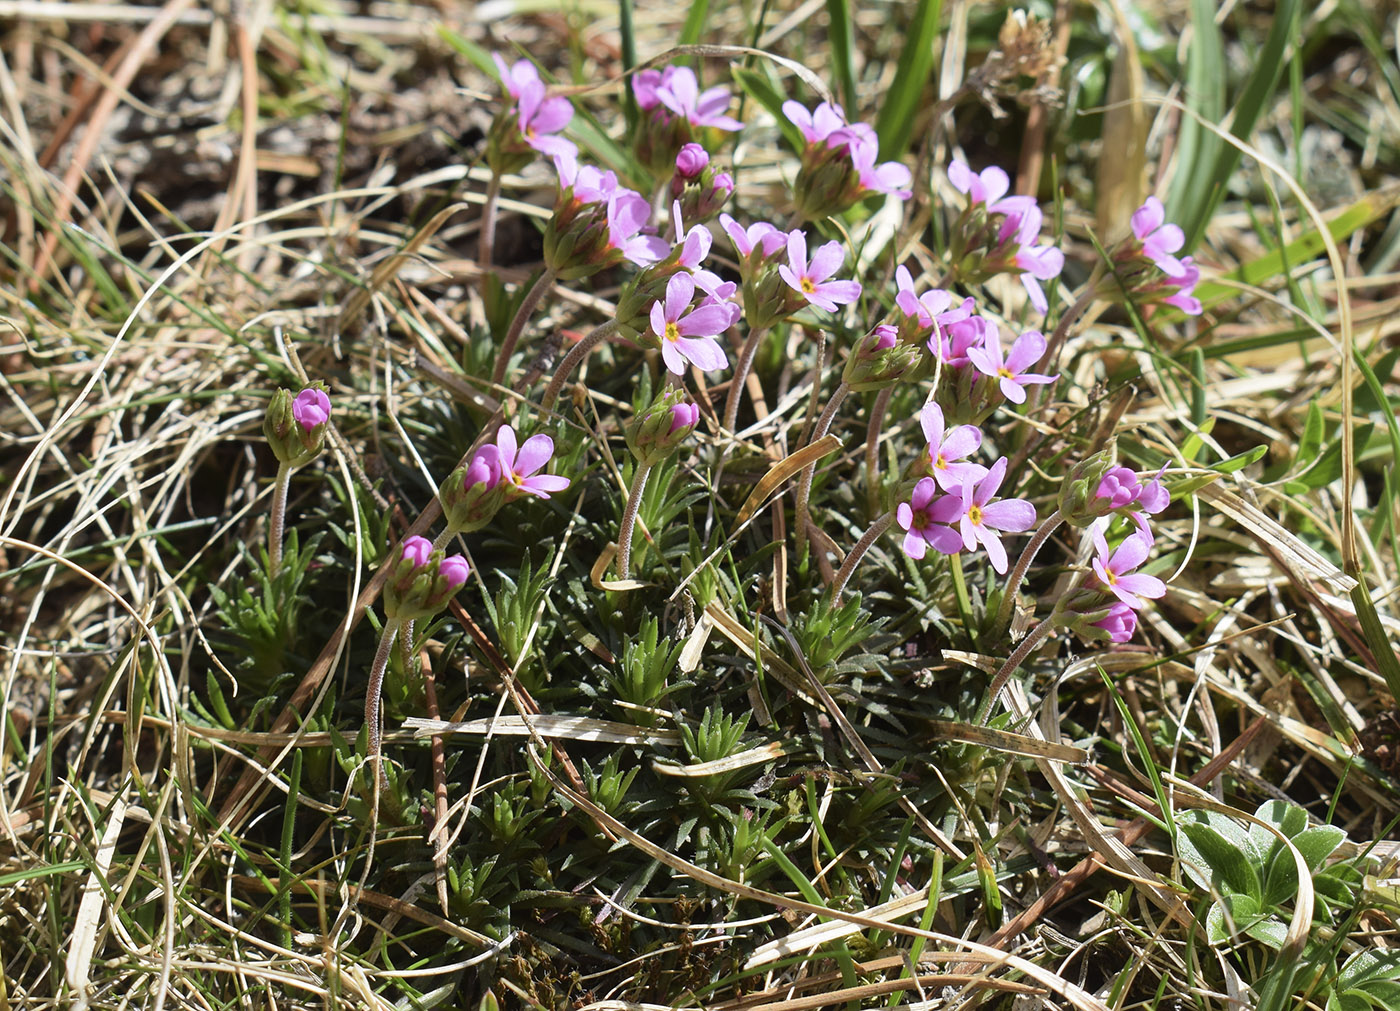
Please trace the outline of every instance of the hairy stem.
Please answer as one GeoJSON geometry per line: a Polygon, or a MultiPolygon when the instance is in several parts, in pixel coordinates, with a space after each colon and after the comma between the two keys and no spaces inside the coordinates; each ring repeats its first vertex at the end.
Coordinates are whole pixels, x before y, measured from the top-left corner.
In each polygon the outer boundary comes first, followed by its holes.
{"type": "Polygon", "coordinates": [[[994,676],[986,696],[980,705],[973,724],[979,726],[985,724],[997,697],[1012,675],[1020,665],[1052,630],[1052,621],[1048,617],[1037,624],[1017,646],[1015,650],[994,676]]]}
{"type": "Polygon", "coordinates": [[[499,174],[493,173],[488,184],[481,214],[479,233],[478,264],[481,273],[479,280],[481,293],[484,298],[488,289],[495,240],[498,204],[501,187],[501,179],[499,174]]]}
{"type": "Polygon", "coordinates": [[[878,506],[878,445],[881,428],[894,392],[894,384],[881,390],[872,406],[867,432],[865,451],[865,462],[868,514],[875,514],[878,506]]]}
{"type": "Polygon", "coordinates": [[[511,323],[501,347],[492,374],[492,385],[500,385],[503,381],[508,365],[524,328],[533,315],[539,303],[554,283],[555,273],[547,268],[527,293],[511,323]]]}
{"type": "MultiPolygon", "coordinates": [[[[816,465],[815,461],[803,470],[799,486],[796,507],[796,524],[799,541],[806,534],[811,487],[814,479],[816,465]]],[[[844,380],[837,388],[817,421],[808,444],[814,443],[824,437],[830,428],[836,411],[852,390],[844,380]]]]}
{"type": "Polygon", "coordinates": [[[1003,632],[1009,625],[1018,591],[1028,569],[1039,550],[1050,536],[1065,521],[1058,508],[1044,520],[1022,552],[1007,578],[1004,587],[1002,600],[999,606],[994,629],[1003,632]]]}
{"type": "Polygon", "coordinates": [[[730,433],[734,432],[743,390],[759,346],[764,336],[767,332],[767,328],[762,327],[751,330],[738,356],[726,401],[724,417],[724,429],[730,433]]]}
{"type": "Polygon", "coordinates": [[[291,469],[290,463],[280,462],[275,481],[273,499],[269,524],[269,540],[268,549],[270,576],[275,577],[279,570],[282,562],[284,528],[291,469]]]}
{"type": "Polygon", "coordinates": [[[368,729],[367,755],[372,771],[381,785],[388,787],[387,775],[383,771],[381,763],[382,730],[380,725],[381,693],[383,681],[395,639],[399,631],[399,622],[388,619],[381,633],[381,639],[371,668],[365,703],[365,723],[368,729]]]}
{"type": "Polygon", "coordinates": [[[546,413],[553,409],[570,375],[576,370],[591,351],[601,342],[616,332],[618,323],[614,320],[600,325],[583,338],[570,350],[557,368],[540,401],[542,410],[546,413]]]}
{"type": "Polygon", "coordinates": [[[889,511],[874,522],[851,550],[837,573],[832,586],[832,605],[839,605],[844,590],[851,577],[856,566],[876,540],[886,532],[893,523],[895,518],[894,511],[889,511]]]}
{"type": "Polygon", "coordinates": [[[629,578],[630,572],[631,542],[642,495],[652,468],[651,464],[639,463],[636,469],[620,526],[617,557],[617,569],[620,580],[629,578]]]}

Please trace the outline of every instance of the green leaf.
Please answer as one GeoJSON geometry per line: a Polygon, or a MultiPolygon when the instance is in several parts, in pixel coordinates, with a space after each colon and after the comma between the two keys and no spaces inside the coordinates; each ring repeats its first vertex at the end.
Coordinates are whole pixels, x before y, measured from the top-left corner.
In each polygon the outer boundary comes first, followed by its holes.
{"type": "Polygon", "coordinates": [[[1293,842],[1305,860],[1310,870],[1315,871],[1322,866],[1323,861],[1337,849],[1346,838],[1346,833],[1340,828],[1330,825],[1320,825],[1308,829],[1293,838],[1293,842]]]}
{"type": "Polygon", "coordinates": [[[693,0],[678,39],[678,45],[692,45],[699,42],[709,11],[709,0],[693,0]]]}
{"type": "Polygon", "coordinates": [[[1199,821],[1184,821],[1179,826],[1178,843],[1184,863],[1189,868],[1195,865],[1192,877],[1201,882],[1200,871],[1208,870],[1211,876],[1206,885],[1222,892],[1246,895],[1253,898],[1257,907],[1263,895],[1257,870],[1247,854],[1247,837],[1239,841],[1230,841],[1213,826],[1199,821]],[[1189,841],[1189,846],[1180,842],[1182,835],[1189,841]]]}
{"type": "Polygon", "coordinates": [[[1265,916],[1250,923],[1244,928],[1244,932],[1253,939],[1257,940],[1276,951],[1283,950],[1287,935],[1287,925],[1280,920],[1271,916],[1265,916]]]}
{"type": "Polygon", "coordinates": [[[1246,930],[1249,925],[1259,918],[1260,913],[1259,904],[1249,895],[1234,893],[1223,895],[1221,900],[1213,904],[1207,918],[1207,937],[1213,945],[1221,945],[1230,941],[1236,933],[1246,930]]]}
{"type": "Polygon", "coordinates": [[[731,71],[734,79],[738,86],[773,115],[780,131],[795,151],[802,151],[806,144],[799,129],[788,120],[781,107],[785,99],[761,73],[745,68],[735,66],[731,71]]]}
{"type": "Polygon", "coordinates": [[[884,97],[876,122],[881,157],[892,159],[900,158],[908,149],[923,93],[930,81],[934,60],[934,48],[941,14],[942,0],[918,0],[918,5],[901,49],[893,82],[884,97]]]}
{"type": "Polygon", "coordinates": [[[1295,458],[1296,465],[1301,469],[1306,468],[1317,456],[1320,451],[1324,433],[1324,417],[1319,403],[1315,400],[1309,404],[1303,432],[1300,437],[1295,458]]]}
{"type": "Polygon", "coordinates": [[[1336,979],[1336,987],[1339,992],[1353,989],[1374,980],[1393,980],[1400,979],[1400,951],[1393,950],[1385,951],[1363,949],[1350,956],[1342,967],[1336,979]]]}
{"type": "Polygon", "coordinates": [[[1189,239],[1187,251],[1192,248],[1195,222],[1209,219],[1208,177],[1223,141],[1201,123],[1222,123],[1225,114],[1224,83],[1227,79],[1223,36],[1215,22],[1216,4],[1211,0],[1192,0],[1190,24],[1191,35],[1185,71],[1184,100],[1188,110],[1198,115],[1182,115],[1178,140],[1178,171],[1167,205],[1167,219],[1179,224],[1189,239]]]}

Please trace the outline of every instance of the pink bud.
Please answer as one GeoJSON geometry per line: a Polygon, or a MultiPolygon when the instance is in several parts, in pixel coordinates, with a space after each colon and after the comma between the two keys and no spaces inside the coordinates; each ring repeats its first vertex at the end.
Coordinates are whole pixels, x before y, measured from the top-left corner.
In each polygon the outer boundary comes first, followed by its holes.
{"type": "Polygon", "coordinates": [[[671,410],[672,420],[668,435],[684,427],[693,427],[698,424],[700,414],[698,405],[691,403],[679,403],[672,406],[671,410]]]}
{"type": "Polygon", "coordinates": [[[1092,623],[1096,627],[1100,628],[1109,633],[1110,641],[1117,643],[1129,642],[1135,632],[1137,621],[1137,615],[1133,608],[1124,603],[1116,602],[1110,607],[1107,615],[1099,621],[1092,623]]]}
{"type": "Polygon", "coordinates": [[[471,568],[463,555],[453,555],[443,558],[439,566],[439,574],[444,577],[449,587],[455,590],[466,582],[471,568]]]}
{"type": "Polygon", "coordinates": [[[729,173],[722,172],[715,175],[713,179],[713,188],[712,193],[721,195],[726,198],[733,193],[735,186],[733,178],[729,173]]]}
{"type": "Polygon", "coordinates": [[[877,336],[877,340],[874,350],[887,350],[895,346],[899,331],[892,325],[882,324],[875,327],[873,334],[877,336]]]}
{"type": "Polygon", "coordinates": [[[316,388],[307,388],[299,392],[293,401],[292,410],[293,418],[309,433],[329,419],[330,403],[327,394],[316,388]]]}
{"type": "Polygon", "coordinates": [[[685,179],[693,179],[699,176],[704,169],[709,163],[709,155],[700,144],[691,142],[683,145],[676,157],[675,168],[678,175],[685,179]]]}
{"type": "Polygon", "coordinates": [[[488,444],[476,453],[466,472],[463,484],[464,490],[478,484],[484,485],[486,489],[494,488],[500,480],[501,474],[499,448],[493,444],[488,444]]]}
{"type": "Polygon", "coordinates": [[[414,535],[403,541],[401,559],[412,561],[415,568],[424,566],[427,562],[432,553],[432,542],[423,537],[414,535]]]}

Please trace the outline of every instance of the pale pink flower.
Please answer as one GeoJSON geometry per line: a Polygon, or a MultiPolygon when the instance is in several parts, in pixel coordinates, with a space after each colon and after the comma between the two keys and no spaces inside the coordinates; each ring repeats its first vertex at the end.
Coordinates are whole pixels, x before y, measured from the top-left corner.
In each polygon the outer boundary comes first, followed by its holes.
{"type": "Polygon", "coordinates": [[[988,473],[987,468],[979,464],[962,461],[980,446],[983,432],[971,425],[961,425],[945,431],[945,421],[942,409],[936,404],[931,402],[924,405],[920,414],[920,422],[926,440],[932,476],[941,489],[946,492],[960,492],[963,479],[978,481],[988,473]]]}
{"type": "Polygon", "coordinates": [[[1142,252],[1170,277],[1180,276],[1185,272],[1183,262],[1173,255],[1185,245],[1185,237],[1181,227],[1165,222],[1165,210],[1160,200],[1154,196],[1149,196],[1144,204],[1134,212],[1131,218],[1131,228],[1135,236],[1142,244],[1142,252]]]}
{"type": "Polygon", "coordinates": [[[687,312],[696,289],[695,281],[687,273],[676,273],[668,280],[665,299],[654,302],[650,311],[651,329],[661,341],[662,355],[668,371],[683,376],[687,360],[703,371],[714,371],[728,366],[727,355],[715,337],[731,325],[733,306],[722,303],[706,303],[687,312]]]}
{"type": "Polygon", "coordinates": [[[1007,400],[1019,404],[1027,400],[1026,385],[1051,383],[1059,377],[1029,373],[1024,370],[1037,362],[1045,354],[1046,342],[1041,332],[1031,330],[1018,337],[1004,358],[999,339],[994,327],[981,347],[969,348],[966,356],[980,372],[999,381],[1000,390],[1007,400]]]}
{"type": "Polygon", "coordinates": [[[836,311],[837,305],[854,302],[861,294],[861,284],[852,280],[827,280],[843,264],[845,253],[840,243],[834,240],[823,245],[813,254],[810,263],[807,258],[807,245],[805,233],[799,229],[789,233],[787,243],[788,263],[778,267],[780,277],[794,290],[800,293],[813,305],[831,312],[836,311]]]}
{"type": "Polygon", "coordinates": [[[765,258],[773,255],[786,246],[788,238],[787,234],[769,222],[757,222],[745,228],[727,214],[722,213],[719,217],[719,222],[729,237],[740,257],[747,257],[757,248],[765,258]]]}
{"type": "Polygon", "coordinates": [[[973,204],[982,203],[990,205],[1001,199],[1010,190],[1010,181],[1006,172],[999,167],[991,166],[976,174],[972,173],[968,165],[960,160],[954,160],[948,165],[947,173],[950,183],[960,192],[968,195],[973,204]]]}
{"type": "Polygon", "coordinates": [[[668,66],[663,72],[659,83],[655,89],[655,96],[660,104],[673,113],[698,128],[711,127],[730,132],[742,129],[741,122],[725,114],[731,102],[730,92],[721,85],[700,91],[694,70],[683,66],[668,66]]]}
{"type": "Polygon", "coordinates": [[[1092,561],[1095,574],[1105,589],[1131,608],[1140,609],[1146,606],[1143,598],[1161,598],[1165,593],[1165,585],[1159,578],[1146,574],[1132,572],[1146,559],[1152,545],[1151,533],[1144,529],[1138,529],[1128,537],[1111,554],[1103,532],[1107,521],[1098,521],[1091,528],[1091,535],[1098,554],[1092,561]]]}
{"type": "Polygon", "coordinates": [[[570,482],[566,477],[537,473],[552,458],[554,447],[552,439],[546,434],[536,434],[517,447],[517,435],[512,426],[504,425],[498,430],[496,443],[499,453],[501,476],[516,494],[524,493],[547,499],[551,493],[569,488],[570,482]]]}
{"type": "Polygon", "coordinates": [[[787,119],[797,127],[808,144],[816,144],[824,142],[834,133],[847,127],[843,108],[838,104],[823,102],[818,105],[814,111],[810,112],[800,102],[789,100],[783,103],[782,110],[787,119]]]}
{"type": "Polygon", "coordinates": [[[708,153],[702,145],[691,142],[683,145],[677,155],[675,163],[675,171],[681,178],[689,180],[698,177],[709,163],[710,159],[708,153]]]}
{"type": "Polygon", "coordinates": [[[1106,615],[1098,621],[1091,623],[1094,627],[1100,628],[1108,633],[1111,642],[1120,643],[1129,641],[1135,632],[1137,624],[1137,615],[1134,609],[1120,600],[1111,605],[1106,615]]]}

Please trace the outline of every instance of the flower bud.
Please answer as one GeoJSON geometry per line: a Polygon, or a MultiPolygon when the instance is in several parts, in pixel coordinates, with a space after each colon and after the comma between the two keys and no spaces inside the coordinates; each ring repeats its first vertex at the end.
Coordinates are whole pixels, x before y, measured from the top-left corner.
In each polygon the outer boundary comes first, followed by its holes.
{"type": "Polygon", "coordinates": [[[445,521],[453,533],[465,533],[477,530],[489,523],[506,500],[508,488],[502,482],[498,447],[489,443],[476,453],[470,463],[454,470],[439,490],[445,521]]]}
{"type": "Polygon", "coordinates": [[[486,162],[495,176],[519,173],[539,158],[539,152],[528,144],[521,130],[517,105],[513,103],[499,110],[488,129],[486,141],[486,162]]]}
{"type": "Polygon", "coordinates": [[[1111,498],[1102,497],[1098,492],[1111,472],[1126,468],[1116,468],[1116,445],[1111,443],[1108,447],[1075,464],[1063,479],[1058,495],[1058,508],[1065,521],[1077,527],[1087,527],[1100,517],[1106,515],[1114,509],[1111,498]]]}
{"type": "Polygon", "coordinates": [[[686,181],[696,179],[709,164],[710,160],[708,152],[698,143],[688,143],[683,145],[676,158],[675,165],[675,175],[686,181]]]}
{"type": "Polygon", "coordinates": [[[917,346],[899,342],[897,329],[893,326],[882,324],[877,326],[859,342],[846,363],[842,379],[854,392],[866,392],[886,387],[909,375],[922,364],[926,356],[917,346]]]}
{"type": "Polygon", "coordinates": [[[831,148],[827,143],[808,144],[804,152],[794,186],[798,215],[805,221],[816,221],[839,214],[854,205],[861,197],[859,172],[854,167],[846,143],[831,148]]]}
{"type": "Polygon", "coordinates": [[[383,591],[386,616],[393,621],[417,620],[434,616],[466,580],[471,567],[460,554],[444,558],[442,552],[433,550],[431,541],[415,535],[405,540],[401,547],[399,560],[392,571],[383,591]]]}
{"type": "Polygon", "coordinates": [[[1138,620],[1136,611],[1126,603],[1108,597],[1104,594],[1085,589],[1074,593],[1065,605],[1056,607],[1051,617],[1055,627],[1073,632],[1087,641],[1121,643],[1129,641],[1135,632],[1138,620]]]}
{"type": "Polygon", "coordinates": [[[296,467],[310,461],[322,450],[330,410],[329,396],[318,385],[301,390],[294,398],[289,390],[279,389],[273,396],[266,411],[263,429],[270,446],[281,463],[296,467]]]}
{"type": "Polygon", "coordinates": [[[630,450],[642,465],[651,466],[664,460],[691,435],[698,423],[700,414],[698,406],[689,400],[683,388],[667,386],[646,409],[637,413],[625,428],[625,437],[630,450]]]}

